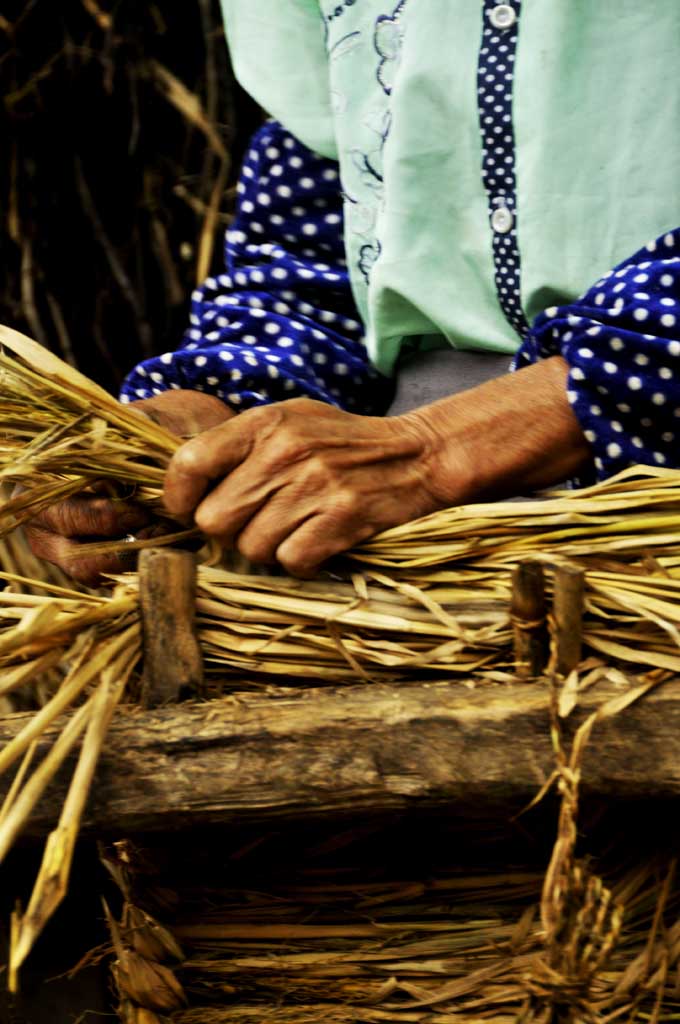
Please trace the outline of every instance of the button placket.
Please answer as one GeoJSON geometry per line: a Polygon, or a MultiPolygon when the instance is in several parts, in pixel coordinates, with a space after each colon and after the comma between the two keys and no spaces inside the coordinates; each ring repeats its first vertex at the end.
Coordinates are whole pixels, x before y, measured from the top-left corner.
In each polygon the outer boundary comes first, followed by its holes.
{"type": "Polygon", "coordinates": [[[512,0],[508,3],[495,3],[490,0],[483,0],[483,31],[478,64],[478,99],[480,128],[482,139],[482,178],[487,194],[496,291],[499,303],[509,323],[521,337],[529,327],[521,307],[520,290],[520,256],[517,243],[516,208],[515,147],[512,123],[513,75],[521,0],[512,0]]]}

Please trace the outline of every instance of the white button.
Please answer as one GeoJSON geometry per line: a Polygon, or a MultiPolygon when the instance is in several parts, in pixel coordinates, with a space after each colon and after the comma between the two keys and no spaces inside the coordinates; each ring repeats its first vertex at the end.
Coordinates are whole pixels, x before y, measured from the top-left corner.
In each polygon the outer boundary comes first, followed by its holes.
{"type": "Polygon", "coordinates": [[[511,28],[515,24],[517,17],[514,9],[508,4],[499,4],[490,10],[489,17],[491,23],[495,28],[503,30],[511,28]]]}
{"type": "Polygon", "coordinates": [[[514,219],[510,210],[506,207],[499,207],[493,211],[491,218],[491,225],[494,231],[501,234],[507,234],[512,228],[514,223],[514,219]]]}

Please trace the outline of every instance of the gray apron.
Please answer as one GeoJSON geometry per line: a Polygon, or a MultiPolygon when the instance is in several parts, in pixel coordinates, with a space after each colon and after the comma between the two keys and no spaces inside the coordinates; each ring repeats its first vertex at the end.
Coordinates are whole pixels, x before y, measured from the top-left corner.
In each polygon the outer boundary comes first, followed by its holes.
{"type": "Polygon", "coordinates": [[[452,349],[438,349],[413,354],[401,363],[397,370],[395,396],[387,414],[391,416],[404,413],[442,398],[471,388],[488,380],[502,376],[509,371],[511,359],[510,355],[481,351],[463,351],[452,349]]]}

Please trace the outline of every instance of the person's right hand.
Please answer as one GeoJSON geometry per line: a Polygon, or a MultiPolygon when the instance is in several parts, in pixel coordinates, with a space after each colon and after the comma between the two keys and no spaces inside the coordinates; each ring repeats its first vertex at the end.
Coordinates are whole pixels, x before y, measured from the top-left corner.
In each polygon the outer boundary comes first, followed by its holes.
{"type": "Polygon", "coordinates": [[[139,539],[149,535],[152,529],[151,516],[141,507],[125,501],[118,501],[99,494],[82,494],[70,498],[44,511],[23,527],[31,549],[36,556],[60,567],[68,576],[88,586],[98,586],[102,574],[122,572],[128,559],[113,553],[94,555],[88,553],[86,545],[99,540],[115,540],[130,534],[139,539]]]}
{"type": "MultiPolygon", "coordinates": [[[[25,525],[25,532],[32,550],[36,556],[57,565],[70,577],[88,586],[98,586],[104,573],[117,573],[131,566],[127,560],[116,554],[89,555],[85,544],[100,540],[113,540],[130,534],[139,539],[167,532],[167,524],[162,526],[145,510],[132,502],[95,493],[84,493],[66,500],[46,510],[25,525]]],[[[132,407],[182,438],[190,438],[232,417],[234,412],[216,397],[193,391],[171,390],[149,399],[137,401],[132,407]]]]}

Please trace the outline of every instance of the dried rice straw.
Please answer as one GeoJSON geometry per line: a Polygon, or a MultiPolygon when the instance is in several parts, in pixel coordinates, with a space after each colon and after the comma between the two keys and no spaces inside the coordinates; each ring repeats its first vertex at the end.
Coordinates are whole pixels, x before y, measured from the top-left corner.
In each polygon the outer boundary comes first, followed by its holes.
{"type": "MultiPolygon", "coordinates": [[[[176,853],[158,875],[147,851],[142,872],[137,874],[135,850],[130,843],[120,843],[104,857],[126,900],[116,951],[133,950],[151,967],[160,961],[173,976],[169,994],[156,990],[155,999],[174,1009],[172,1024],[245,1024],[330,1020],[351,1024],[378,1021],[429,1023],[486,1021],[492,1024],[604,1024],[616,1020],[675,1020],[680,1012],[676,973],[680,957],[679,893],[672,860],[662,856],[625,865],[604,863],[604,878],[560,841],[575,832],[574,790],[563,803],[556,854],[564,863],[561,872],[488,866],[483,870],[448,863],[445,851],[427,854],[422,870],[409,878],[396,874],[388,850],[380,847],[369,863],[352,862],[352,848],[342,843],[342,861],[322,862],[294,846],[288,862],[277,848],[276,866],[248,867],[238,851],[234,862],[207,860],[205,852],[192,848],[186,860],[176,853]],[[150,943],[146,937],[150,928],[162,929],[163,942],[150,943]],[[189,1006],[170,1001],[179,988],[189,1006]],[[169,931],[154,918],[158,914],[171,919],[169,931]],[[163,892],[164,910],[155,900],[154,892],[163,892]]],[[[121,1020],[142,1024],[141,1010],[160,1005],[146,1001],[144,990],[125,979],[119,986],[121,1020]]]]}
{"type": "MultiPolygon", "coordinates": [[[[462,677],[471,684],[489,685],[514,679],[509,601],[512,567],[530,555],[551,567],[569,560],[586,568],[585,642],[591,654],[590,669],[607,673],[609,660],[679,673],[680,669],[680,472],[636,466],[605,483],[580,491],[555,493],[540,501],[506,502],[449,509],[383,533],[334,564],[334,575],[307,583],[282,577],[245,576],[202,565],[198,582],[198,626],[213,696],[233,688],[308,678],[320,683],[462,677]]],[[[0,326],[0,482],[24,488],[0,509],[0,537],[62,497],[107,483],[112,492],[159,512],[163,472],[180,440],[123,405],[29,339],[0,326]]],[[[86,594],[54,582],[43,584],[11,572],[3,576],[11,585],[33,593],[0,592],[0,695],[40,692],[39,709],[21,734],[0,755],[0,772],[20,763],[55,716],[78,708],[78,727],[85,736],[82,758],[91,766],[102,741],[110,706],[136,697],[140,643],[137,575],[123,573],[107,595],[86,594]],[[105,705],[95,698],[99,692],[109,694],[105,705]]],[[[41,767],[25,767],[0,820],[0,856],[12,843],[68,743],[62,737],[41,767]]],[[[38,902],[51,909],[59,899],[34,896],[29,913],[16,924],[12,968],[14,974],[46,918],[32,912],[38,902]]],[[[92,770],[76,770],[69,799],[68,834],[74,836],[92,770]]],[[[71,849],[69,840],[62,870],[47,869],[40,882],[63,892],[71,849]]]]}

